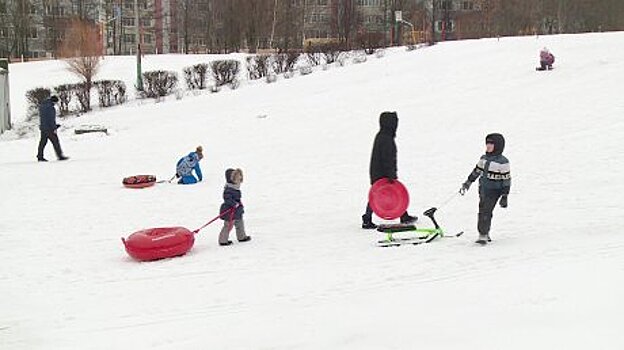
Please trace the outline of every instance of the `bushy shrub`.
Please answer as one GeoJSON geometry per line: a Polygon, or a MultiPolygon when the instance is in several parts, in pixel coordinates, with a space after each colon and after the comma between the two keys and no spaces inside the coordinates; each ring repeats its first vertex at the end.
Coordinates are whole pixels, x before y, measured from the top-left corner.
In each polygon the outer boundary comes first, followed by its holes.
{"type": "Polygon", "coordinates": [[[270,63],[272,59],[272,57],[268,55],[257,55],[252,57],[247,57],[247,68],[250,80],[255,80],[263,78],[269,74],[270,63]]]}
{"type": "Polygon", "coordinates": [[[235,60],[218,60],[211,63],[212,75],[216,86],[218,87],[230,84],[231,85],[235,85],[240,69],[240,65],[239,61],[235,60]]]}
{"type": "Polygon", "coordinates": [[[103,108],[109,107],[117,104],[121,104],[125,102],[126,87],[124,81],[114,80],[102,80],[94,82],[98,92],[99,102],[99,106],[103,108]]]}
{"type": "Polygon", "coordinates": [[[32,117],[36,116],[38,112],[39,105],[51,96],[51,91],[47,88],[41,87],[26,91],[26,97],[28,102],[29,110],[29,116],[32,117]]]}
{"type": "Polygon", "coordinates": [[[144,85],[144,89],[143,93],[146,98],[157,98],[167,96],[173,93],[178,83],[178,77],[175,72],[158,70],[156,71],[150,71],[143,73],[144,85]]]}
{"type": "Polygon", "coordinates": [[[80,107],[79,111],[85,113],[91,110],[90,101],[91,96],[90,95],[90,85],[85,82],[71,85],[72,87],[73,94],[77,99],[80,107]]]}
{"type": "Polygon", "coordinates": [[[70,104],[72,99],[73,93],[73,84],[63,84],[54,88],[55,93],[59,99],[59,108],[60,116],[67,116],[70,112],[70,104]]]}
{"type": "Polygon", "coordinates": [[[196,64],[196,65],[184,68],[184,72],[186,84],[189,90],[201,90],[206,89],[207,85],[206,84],[209,64],[196,64]]]}
{"type": "Polygon", "coordinates": [[[274,62],[273,71],[277,74],[285,73],[292,71],[300,56],[300,53],[296,51],[288,51],[286,52],[277,54],[274,58],[274,62]]]}

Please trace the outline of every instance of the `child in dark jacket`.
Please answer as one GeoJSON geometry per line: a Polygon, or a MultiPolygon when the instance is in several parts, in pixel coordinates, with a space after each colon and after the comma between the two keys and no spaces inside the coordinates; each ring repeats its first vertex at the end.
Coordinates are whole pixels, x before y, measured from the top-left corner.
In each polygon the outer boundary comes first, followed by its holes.
{"type": "Polygon", "coordinates": [[[460,190],[460,194],[463,195],[468,191],[472,183],[480,178],[479,183],[479,192],[480,200],[479,204],[478,225],[479,237],[476,243],[485,244],[492,241],[489,235],[493,215],[493,211],[499,199],[501,208],[507,208],[508,202],[508,195],[510,191],[511,183],[510,162],[506,157],[502,155],[505,147],[505,140],[502,134],[491,134],[486,137],[486,154],[482,156],[478,163],[460,190]]]}
{"type": "Polygon", "coordinates": [[[224,203],[221,205],[220,212],[230,211],[223,216],[224,224],[219,236],[219,245],[224,246],[230,245],[233,243],[229,239],[229,235],[232,228],[234,226],[236,230],[237,240],[240,242],[246,242],[252,239],[245,232],[243,216],[244,212],[244,208],[241,199],[242,196],[240,188],[243,181],[243,173],[241,169],[227,169],[225,173],[226,183],[223,195],[224,203]]]}

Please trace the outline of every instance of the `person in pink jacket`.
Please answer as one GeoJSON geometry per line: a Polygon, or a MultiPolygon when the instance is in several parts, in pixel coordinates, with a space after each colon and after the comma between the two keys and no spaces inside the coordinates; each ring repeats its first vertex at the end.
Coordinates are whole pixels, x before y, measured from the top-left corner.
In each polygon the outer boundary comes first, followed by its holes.
{"type": "Polygon", "coordinates": [[[555,57],[547,48],[543,48],[540,53],[540,67],[536,68],[538,71],[551,70],[553,69],[553,65],[555,61],[555,57]]]}

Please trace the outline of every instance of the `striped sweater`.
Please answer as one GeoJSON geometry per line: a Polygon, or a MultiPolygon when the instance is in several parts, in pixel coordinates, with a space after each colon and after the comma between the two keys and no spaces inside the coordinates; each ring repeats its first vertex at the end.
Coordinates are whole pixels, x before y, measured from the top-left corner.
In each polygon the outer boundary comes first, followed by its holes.
{"type": "Polygon", "coordinates": [[[479,191],[483,194],[490,192],[499,193],[503,195],[508,195],[510,191],[511,181],[510,162],[504,155],[496,155],[484,154],[481,158],[472,172],[468,177],[468,180],[471,184],[479,178],[479,191]]]}

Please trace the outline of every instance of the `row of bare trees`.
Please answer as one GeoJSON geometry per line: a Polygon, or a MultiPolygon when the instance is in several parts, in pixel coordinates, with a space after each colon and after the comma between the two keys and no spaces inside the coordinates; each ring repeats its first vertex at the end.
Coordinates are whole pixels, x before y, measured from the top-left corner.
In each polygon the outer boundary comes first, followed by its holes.
{"type": "MultiPolygon", "coordinates": [[[[178,0],[170,2],[175,6],[166,12],[157,13],[155,0],[139,0],[145,17],[157,21],[159,16],[167,16],[166,22],[172,24],[169,35],[176,44],[175,52],[232,52],[247,48],[251,53],[261,49],[279,49],[283,51],[303,48],[304,39],[309,38],[309,29],[325,28],[321,31],[347,48],[394,43],[394,12],[402,9],[404,18],[420,29],[427,27],[433,29],[436,20],[472,12],[479,25],[478,36],[510,35],[541,33],[561,33],[609,30],[624,30],[624,1],[620,0],[388,0],[373,1],[353,0],[178,0]],[[372,30],[370,11],[374,11],[377,24],[372,30]]],[[[33,41],[45,41],[45,51],[59,54],[65,33],[75,18],[95,23],[102,19],[100,11],[106,12],[105,22],[114,19],[107,28],[112,29],[114,54],[120,54],[125,25],[121,20],[130,16],[125,12],[135,0],[0,0],[0,56],[27,56],[33,41]]]]}
{"type": "Polygon", "coordinates": [[[73,0],[69,2],[61,0],[0,0],[0,56],[5,57],[9,56],[17,57],[24,56],[29,57],[30,51],[35,46],[40,50],[53,53],[55,55],[60,48],[66,30],[71,19],[80,19],[95,18],[98,8],[98,2],[90,0],[73,0]],[[38,41],[40,45],[33,45],[32,41],[38,41]]]}
{"type": "Polygon", "coordinates": [[[619,30],[624,30],[624,1],[618,0],[482,0],[484,8],[490,9],[490,22],[493,31],[500,35],[571,33],[596,31],[619,30]]]}

